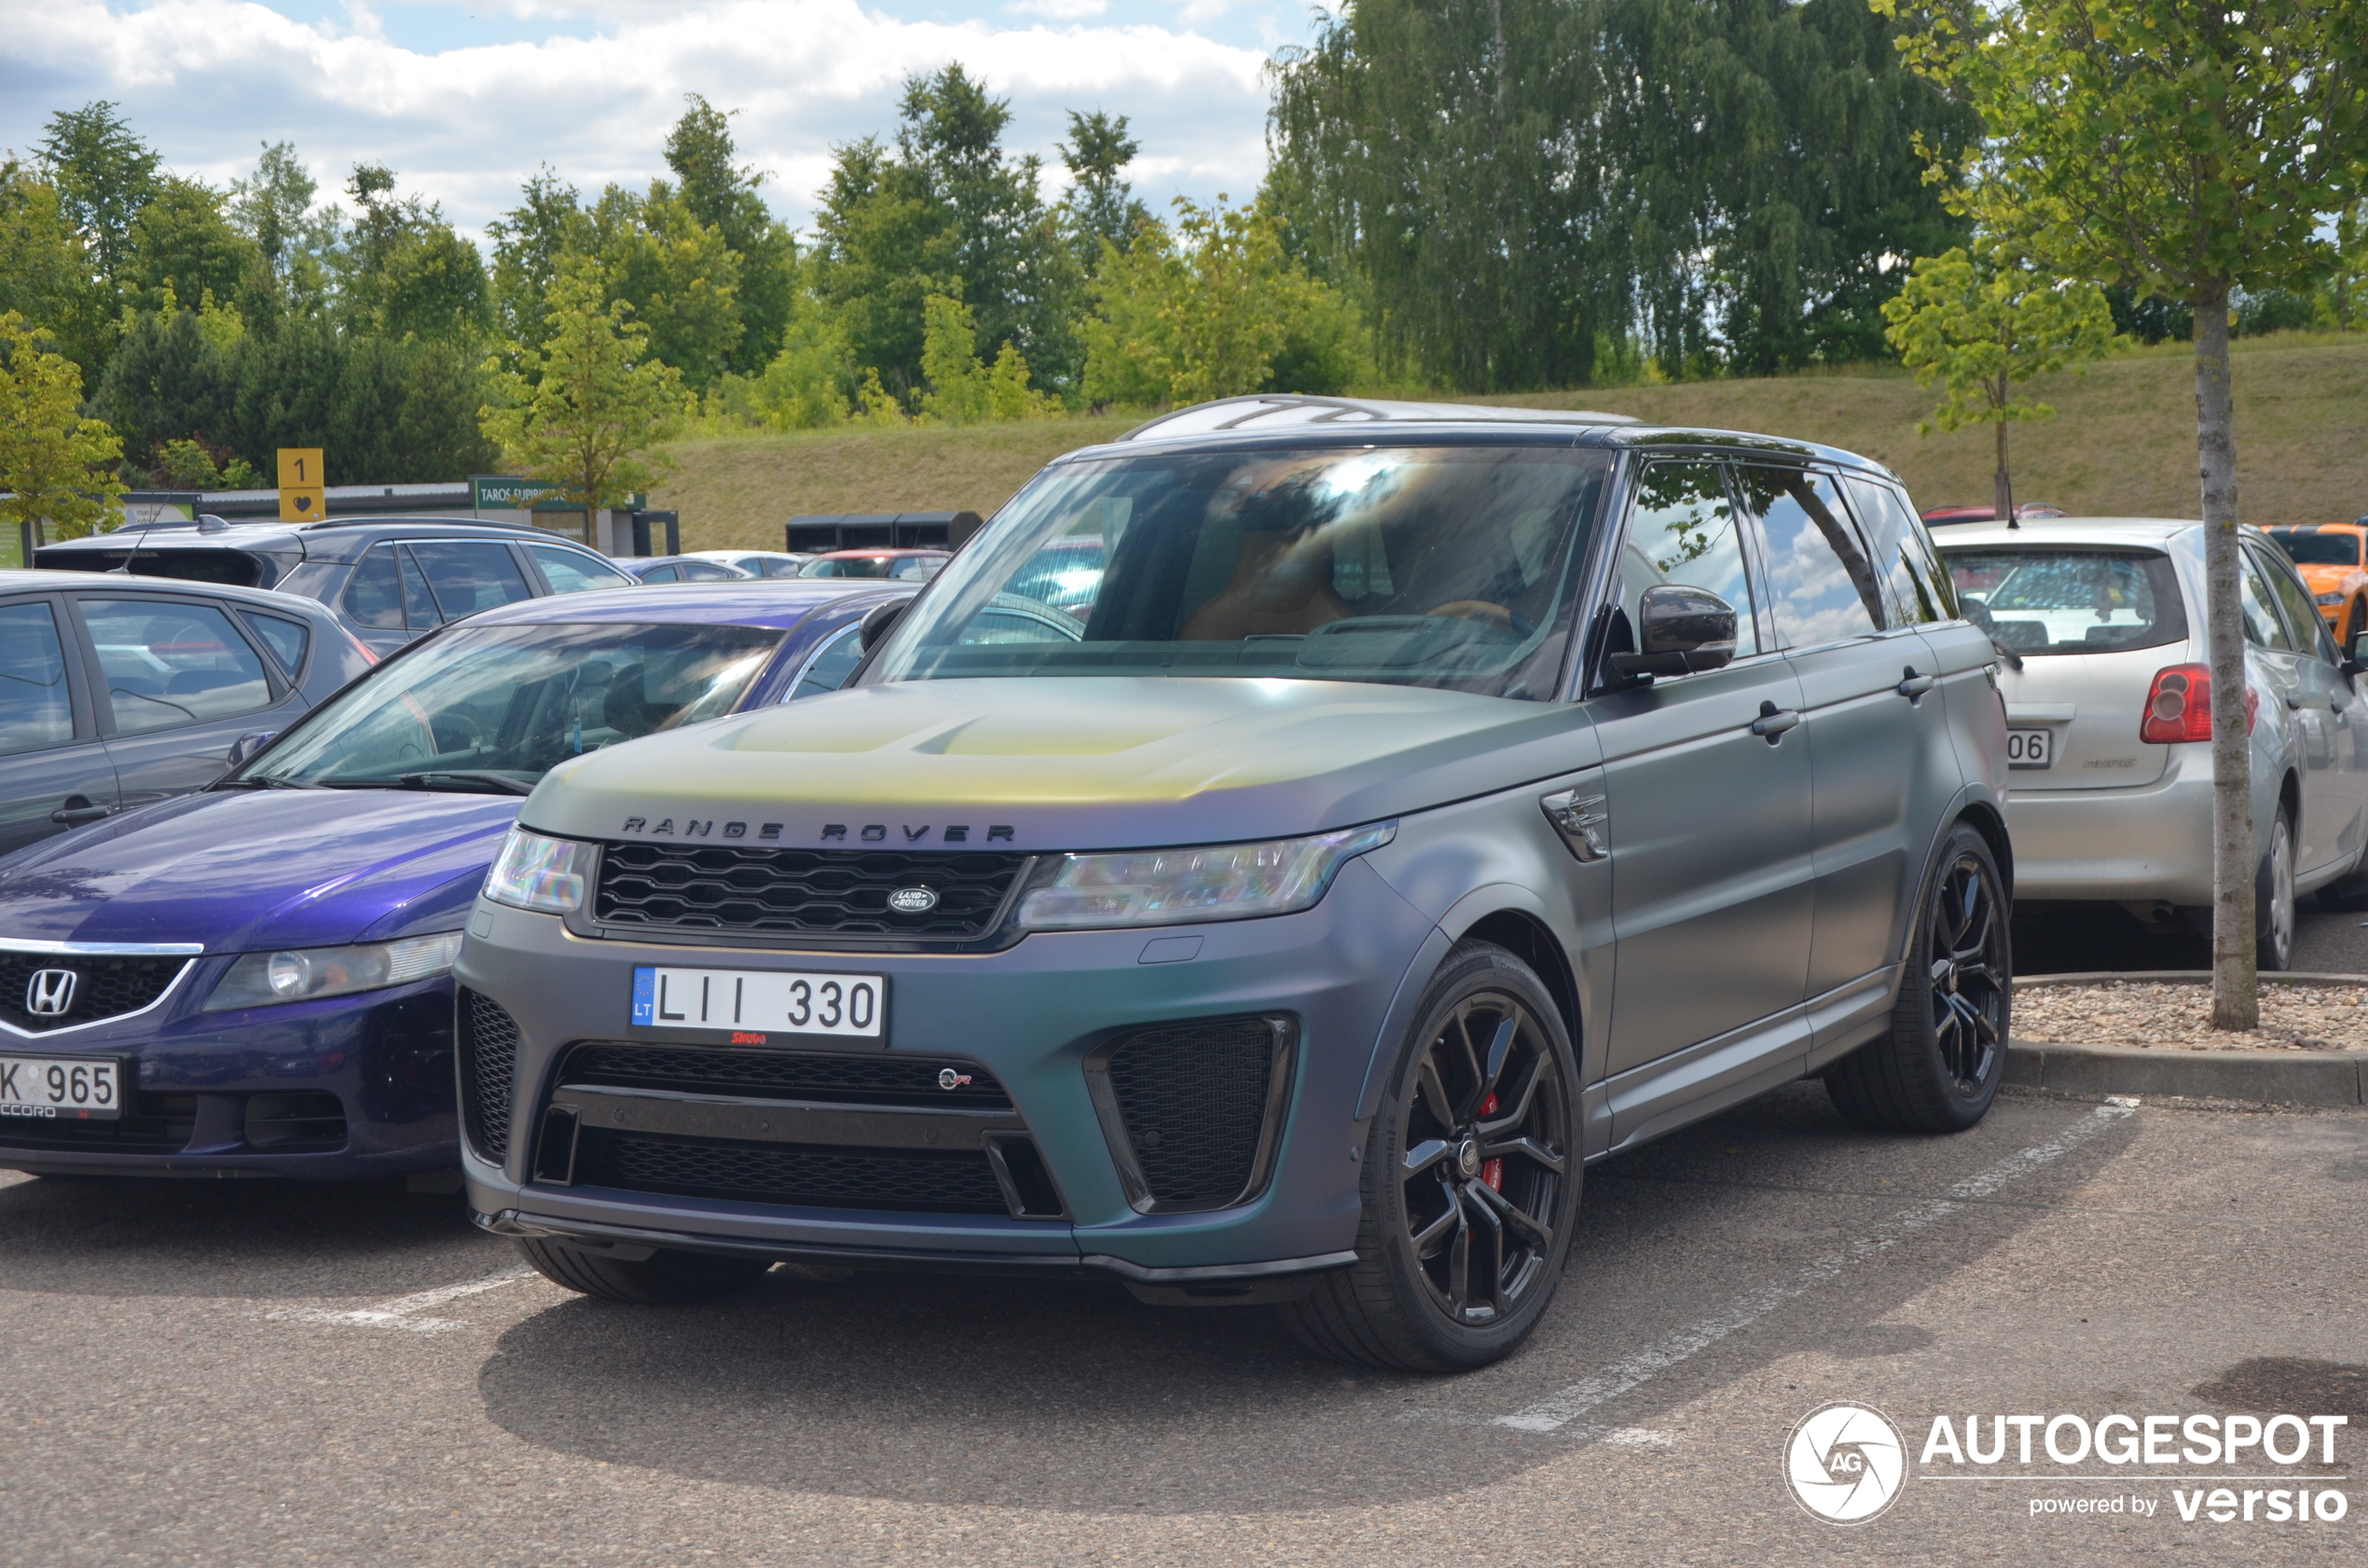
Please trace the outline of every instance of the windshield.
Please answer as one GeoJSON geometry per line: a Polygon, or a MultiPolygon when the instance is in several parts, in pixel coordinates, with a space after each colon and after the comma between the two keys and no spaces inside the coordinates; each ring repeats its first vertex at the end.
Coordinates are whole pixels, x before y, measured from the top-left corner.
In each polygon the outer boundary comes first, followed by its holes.
{"type": "Polygon", "coordinates": [[[1497,445],[1434,447],[1357,447],[1158,455],[1062,465],[1022,494],[988,533],[957,557],[883,649],[874,681],[1031,675],[1276,677],[1427,685],[1542,701],[1552,697],[1570,635],[1576,572],[1610,459],[1604,453],[1497,445]]]}
{"type": "Polygon", "coordinates": [[[2187,635],[2183,603],[2171,562],[2160,553],[2065,548],[1943,551],[1963,613],[2000,647],[2019,655],[2109,653],[2183,641],[2187,635]]]}
{"type": "Polygon", "coordinates": [[[231,779],[309,785],[394,784],[429,773],[497,790],[532,785],[549,768],[569,757],[728,712],[785,635],[778,628],[689,625],[547,624],[458,629],[385,664],[231,779]]]}
{"type": "Polygon", "coordinates": [[[2356,533],[2271,530],[2270,536],[2296,564],[2356,567],[2361,565],[2361,536],[2356,533]]]}

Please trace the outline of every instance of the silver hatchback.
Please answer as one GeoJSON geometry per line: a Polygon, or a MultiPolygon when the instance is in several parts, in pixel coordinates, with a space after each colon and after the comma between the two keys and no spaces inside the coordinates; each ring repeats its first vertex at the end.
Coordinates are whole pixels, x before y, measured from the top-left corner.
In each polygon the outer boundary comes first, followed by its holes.
{"type": "MultiPolygon", "coordinates": [[[[2202,525],[2175,519],[2058,519],[2013,529],[1993,524],[1948,529],[1942,548],[1962,607],[2002,651],[2012,788],[2007,815],[2016,850],[2017,908],[2027,913],[2057,903],[2119,904],[2147,925],[2210,930],[2212,777],[2202,525]]],[[[2264,534],[2247,529],[2242,543],[2254,830],[2259,863],[2258,963],[2268,970],[2291,966],[2296,896],[2342,883],[2360,870],[2368,832],[2368,702],[2292,565],[2264,534]]]]}

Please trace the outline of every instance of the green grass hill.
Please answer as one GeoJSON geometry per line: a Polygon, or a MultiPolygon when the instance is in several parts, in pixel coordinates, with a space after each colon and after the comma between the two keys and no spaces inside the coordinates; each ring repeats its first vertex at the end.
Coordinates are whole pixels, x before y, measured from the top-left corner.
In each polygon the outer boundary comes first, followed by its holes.
{"type": "MultiPolygon", "coordinates": [[[[792,514],[969,508],[990,514],[1053,455],[1117,435],[1140,419],[1135,414],[961,429],[874,430],[686,441],[670,448],[681,467],[652,502],[681,511],[685,547],[781,546],[780,524],[792,514]]],[[[2056,406],[2058,417],[2010,429],[2017,500],[2052,502],[2077,515],[2194,516],[2197,510],[2192,352],[2184,343],[2132,351],[2035,385],[2034,394],[2056,406]]],[[[1936,400],[1904,373],[1887,370],[1494,397],[1482,401],[1623,413],[1657,422],[1739,429],[1826,442],[1882,461],[1902,475],[1920,506],[1989,501],[1991,448],[1989,428],[1920,438],[1914,428],[1936,400]]],[[[2242,516],[2255,525],[2347,519],[2368,514],[2368,337],[2288,336],[2237,340],[2234,364],[2242,516]]]]}

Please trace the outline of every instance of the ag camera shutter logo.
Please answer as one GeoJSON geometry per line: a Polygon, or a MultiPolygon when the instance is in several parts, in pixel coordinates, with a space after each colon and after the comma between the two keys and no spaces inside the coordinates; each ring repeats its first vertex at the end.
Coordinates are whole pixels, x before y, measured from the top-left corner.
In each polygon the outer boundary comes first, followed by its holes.
{"type": "Polygon", "coordinates": [[[1786,1478],[1795,1499],[1813,1517],[1844,1527],[1866,1522],[1884,1513],[1895,1501],[1907,1477],[1906,1443],[1898,1426],[1872,1407],[1836,1401],[1812,1411],[1797,1424],[1788,1439],[1785,1455],[1786,1478]]]}

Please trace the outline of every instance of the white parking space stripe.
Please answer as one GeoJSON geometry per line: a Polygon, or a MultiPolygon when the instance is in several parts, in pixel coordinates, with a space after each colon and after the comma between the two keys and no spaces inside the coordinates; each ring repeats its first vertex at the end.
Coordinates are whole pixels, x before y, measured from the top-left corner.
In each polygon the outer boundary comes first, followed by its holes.
{"type": "Polygon", "coordinates": [[[524,1269],[506,1272],[477,1280],[417,1292],[366,1308],[341,1312],[316,1308],[288,1308],[267,1314],[268,1320],[305,1322],[328,1325],[390,1328],[432,1334],[465,1327],[461,1321],[415,1315],[448,1301],[486,1292],[531,1277],[532,1271],[524,1269]]]}
{"type": "Polygon", "coordinates": [[[1494,1424],[1535,1433],[1555,1433],[1587,1412],[1631,1391],[1791,1301],[1990,1193],[2072,1151],[2133,1113],[2137,1100],[2114,1097],[2049,1141],[2024,1149],[1950,1187],[1944,1195],[1919,1203],[1865,1231],[1839,1251],[1821,1257],[1789,1279],[1740,1296],[1722,1309],[1515,1413],[1494,1418],[1494,1424]]]}

